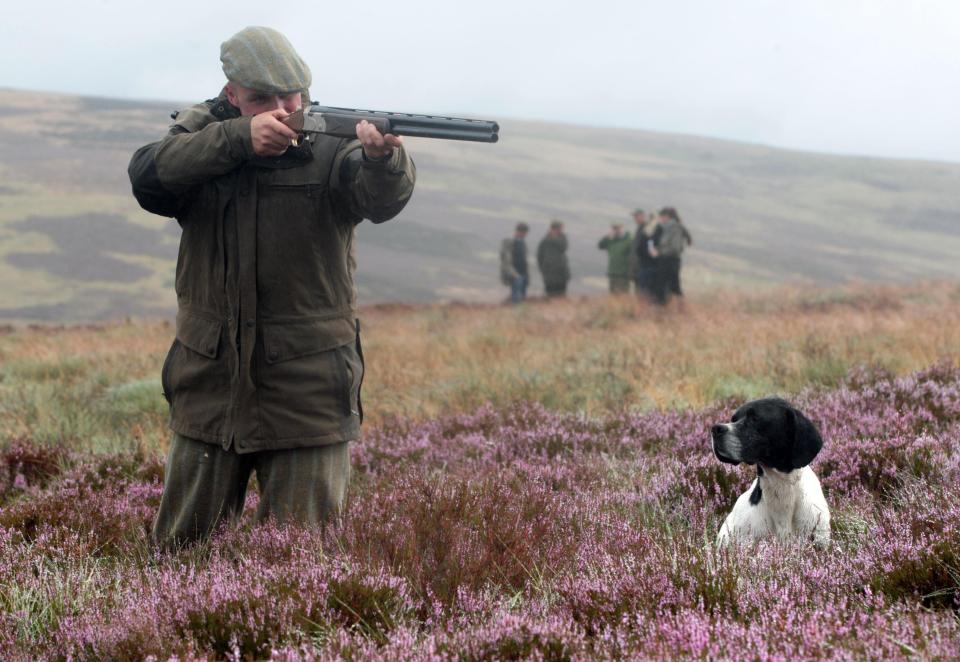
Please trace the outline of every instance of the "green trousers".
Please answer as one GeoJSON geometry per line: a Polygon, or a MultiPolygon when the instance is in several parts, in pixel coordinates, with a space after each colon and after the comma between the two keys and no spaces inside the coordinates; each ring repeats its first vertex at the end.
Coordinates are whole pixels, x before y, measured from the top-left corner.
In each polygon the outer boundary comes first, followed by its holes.
{"type": "Polygon", "coordinates": [[[152,533],[153,543],[161,547],[171,549],[205,538],[224,520],[235,517],[242,511],[250,475],[255,471],[260,491],[260,498],[256,516],[257,522],[269,518],[281,522],[293,521],[322,527],[329,518],[340,513],[350,476],[349,441],[318,447],[260,452],[240,455],[231,450],[226,452],[219,446],[191,439],[174,432],[167,460],[163,495],[152,533]]]}

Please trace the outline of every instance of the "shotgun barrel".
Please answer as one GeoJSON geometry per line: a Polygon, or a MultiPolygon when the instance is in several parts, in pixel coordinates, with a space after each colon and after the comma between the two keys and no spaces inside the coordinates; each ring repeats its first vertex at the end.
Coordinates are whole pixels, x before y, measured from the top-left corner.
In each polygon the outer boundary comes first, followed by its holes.
{"type": "Polygon", "coordinates": [[[494,143],[498,141],[499,124],[493,121],[458,118],[322,106],[314,104],[291,115],[283,121],[296,131],[304,133],[320,133],[340,137],[356,137],[356,123],[365,120],[375,125],[380,133],[416,137],[494,143]]]}

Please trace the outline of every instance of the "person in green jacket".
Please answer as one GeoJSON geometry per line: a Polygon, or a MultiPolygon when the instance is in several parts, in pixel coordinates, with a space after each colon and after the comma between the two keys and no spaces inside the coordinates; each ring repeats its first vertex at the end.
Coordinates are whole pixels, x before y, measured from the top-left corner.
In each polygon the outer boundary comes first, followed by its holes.
{"type": "Polygon", "coordinates": [[[633,242],[630,234],[623,231],[624,227],[622,223],[613,223],[610,232],[599,241],[597,249],[608,251],[608,261],[607,274],[609,282],[609,291],[616,294],[629,293],[631,277],[631,253],[633,242]]]}
{"type": "Polygon", "coordinates": [[[255,471],[261,494],[256,517],[321,525],[340,511],[350,474],[348,443],[358,437],[362,414],[360,391],[364,370],[353,286],[355,226],[366,218],[377,224],[397,216],[412,195],[416,170],[399,137],[380,134],[371,123],[359,122],[355,140],[313,134],[305,140],[281,122],[288,114],[309,103],[310,70],[283,35],[269,28],[250,26],[221,44],[221,59],[227,82],[218,97],[180,112],[165,137],[136,151],[128,170],[136,199],[149,212],[176,218],[182,230],[175,282],[178,305],[176,335],[160,373],[163,391],[169,403],[173,436],[167,460],[164,490],[151,538],[158,545],[169,549],[209,535],[220,522],[241,512],[250,474],[255,471]]]}
{"type": "Polygon", "coordinates": [[[567,285],[571,277],[567,255],[568,241],[563,231],[564,227],[562,222],[558,220],[553,220],[550,225],[550,229],[538,245],[537,256],[538,265],[544,284],[547,297],[554,298],[566,296],[567,285]]]}

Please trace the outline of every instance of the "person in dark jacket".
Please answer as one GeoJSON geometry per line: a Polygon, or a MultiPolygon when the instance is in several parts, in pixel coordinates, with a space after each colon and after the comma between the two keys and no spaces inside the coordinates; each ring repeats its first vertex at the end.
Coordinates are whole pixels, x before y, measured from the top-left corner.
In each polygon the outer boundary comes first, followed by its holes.
{"type": "Polygon", "coordinates": [[[227,83],[218,97],[180,112],[165,138],[136,150],[128,169],[135,196],[145,210],[176,218],[182,229],[175,284],[178,302],[176,335],[160,374],[174,435],[167,460],[164,490],[151,538],[160,546],[173,547],[207,536],[224,519],[240,513],[251,472],[256,472],[260,495],[257,517],[321,525],[341,508],[350,474],[348,443],[357,437],[362,416],[360,389],[364,371],[353,287],[354,227],[365,218],[379,224],[396,216],[411,198],[416,171],[398,136],[380,134],[372,124],[359,122],[355,141],[314,134],[304,140],[281,121],[308,101],[311,72],[283,35],[267,27],[245,28],[221,45],[221,59],[227,83]]]}
{"type": "Polygon", "coordinates": [[[655,295],[656,302],[664,306],[671,296],[683,297],[680,281],[681,257],[684,249],[692,243],[692,237],[682,222],[676,210],[671,207],[665,207],[659,213],[659,222],[657,230],[651,240],[650,252],[657,260],[655,295]]]}
{"type": "Polygon", "coordinates": [[[629,233],[624,233],[622,223],[614,223],[611,227],[611,231],[598,242],[598,249],[608,252],[608,263],[607,272],[610,293],[629,293],[630,285],[631,252],[633,241],[629,233]]]}
{"type": "Polygon", "coordinates": [[[513,238],[504,239],[501,244],[500,257],[500,269],[501,281],[511,288],[510,302],[516,304],[520,303],[525,299],[529,282],[529,273],[527,251],[525,240],[529,230],[529,226],[522,222],[517,224],[513,238]]]}
{"type": "Polygon", "coordinates": [[[631,274],[634,280],[635,292],[638,297],[645,299],[653,298],[655,289],[656,275],[656,259],[650,252],[652,236],[656,229],[657,225],[653,220],[649,220],[643,209],[636,209],[633,214],[635,225],[635,233],[632,245],[631,258],[631,274]]]}
{"type": "Polygon", "coordinates": [[[567,255],[568,242],[563,230],[563,223],[558,220],[553,220],[550,225],[550,229],[538,245],[537,258],[538,264],[544,283],[546,295],[551,298],[565,297],[568,283],[571,277],[567,255]]]}

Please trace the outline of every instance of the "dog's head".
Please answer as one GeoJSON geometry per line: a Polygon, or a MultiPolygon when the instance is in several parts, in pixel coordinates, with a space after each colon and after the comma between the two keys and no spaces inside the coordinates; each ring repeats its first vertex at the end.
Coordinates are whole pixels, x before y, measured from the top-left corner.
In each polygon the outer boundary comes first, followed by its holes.
{"type": "Polygon", "coordinates": [[[788,472],[806,466],[815,458],[822,446],[822,438],[814,425],[800,412],[784,400],[777,398],[764,398],[746,403],[735,412],[730,423],[716,424],[711,429],[714,453],[721,461],[735,465],[743,462],[749,464],[759,463],[783,472],[788,472]]]}

